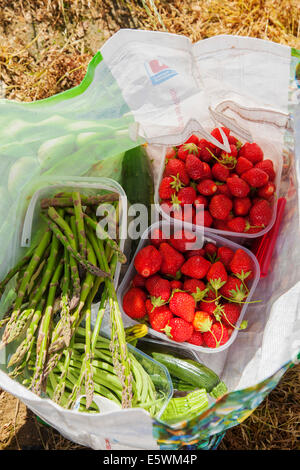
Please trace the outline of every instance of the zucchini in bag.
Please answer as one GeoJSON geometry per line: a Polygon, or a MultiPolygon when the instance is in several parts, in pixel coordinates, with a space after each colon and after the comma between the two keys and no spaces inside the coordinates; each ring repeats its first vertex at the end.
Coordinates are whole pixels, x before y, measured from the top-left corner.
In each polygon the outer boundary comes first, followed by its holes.
{"type": "Polygon", "coordinates": [[[179,359],[169,354],[157,353],[153,352],[152,355],[154,359],[166,366],[172,378],[179,379],[181,383],[185,383],[199,389],[203,388],[213,397],[217,399],[224,395],[228,391],[225,383],[221,381],[217,374],[209,368],[191,359],[179,359]]]}

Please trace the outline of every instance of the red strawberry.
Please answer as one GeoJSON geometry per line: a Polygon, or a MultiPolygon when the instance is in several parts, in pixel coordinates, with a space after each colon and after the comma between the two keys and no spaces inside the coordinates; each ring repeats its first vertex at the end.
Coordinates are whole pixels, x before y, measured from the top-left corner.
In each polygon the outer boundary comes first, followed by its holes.
{"type": "Polygon", "coordinates": [[[158,248],[161,243],[165,241],[166,241],[166,239],[165,235],[161,229],[157,228],[155,229],[153,229],[150,236],[151,243],[157,248],[158,248]]]}
{"type": "Polygon", "coordinates": [[[224,165],[228,166],[229,169],[234,169],[236,165],[237,159],[236,160],[237,154],[237,150],[235,146],[231,145],[230,146],[231,151],[228,153],[224,151],[221,151],[221,155],[220,162],[221,163],[224,165]]]}
{"type": "Polygon", "coordinates": [[[204,247],[205,253],[207,257],[208,257],[211,262],[214,262],[217,256],[217,246],[214,244],[210,242],[207,242],[204,247]]]}
{"type": "Polygon", "coordinates": [[[203,168],[203,173],[201,178],[204,179],[212,179],[212,172],[210,167],[207,162],[202,162],[203,168]]]}
{"type": "Polygon", "coordinates": [[[261,200],[253,205],[250,211],[249,216],[250,224],[257,227],[258,226],[263,228],[268,226],[272,218],[272,210],[269,204],[266,200],[261,200]]]}
{"type": "Polygon", "coordinates": [[[185,165],[184,162],[178,159],[172,159],[167,162],[164,172],[164,176],[174,176],[178,178],[184,185],[188,185],[190,181],[190,179],[186,171],[185,165]]]}
{"type": "Polygon", "coordinates": [[[211,216],[217,219],[222,220],[226,220],[232,208],[232,202],[228,197],[224,195],[218,194],[219,195],[214,195],[211,200],[209,205],[209,209],[211,216]]]}
{"type": "Polygon", "coordinates": [[[233,157],[237,157],[238,153],[238,151],[236,145],[234,145],[230,144],[230,150],[231,150],[229,154],[229,155],[233,157]]]}
{"type": "Polygon", "coordinates": [[[259,197],[267,199],[269,199],[274,195],[276,188],[275,184],[271,182],[268,182],[266,185],[260,188],[259,187],[258,193],[257,193],[259,197]]]}
{"type": "Polygon", "coordinates": [[[235,137],[231,135],[230,136],[229,134],[228,141],[230,145],[234,145],[237,149],[238,151],[242,146],[243,144],[235,137]]]}
{"type": "Polygon", "coordinates": [[[183,205],[185,206],[179,206],[179,209],[173,209],[170,214],[172,214],[170,216],[177,220],[181,220],[191,224],[195,215],[195,209],[192,205],[188,204],[183,205]]]}
{"type": "Polygon", "coordinates": [[[269,177],[269,180],[272,181],[274,180],[276,175],[275,173],[274,166],[272,160],[267,159],[262,161],[261,161],[256,164],[255,163],[255,168],[261,169],[262,170],[266,172],[264,173],[267,173],[269,177]]]}
{"type": "Polygon", "coordinates": [[[191,278],[193,279],[186,279],[183,285],[183,290],[184,290],[191,294],[195,300],[196,303],[202,300],[207,294],[207,290],[205,284],[201,281],[197,279],[191,278]]]}
{"type": "Polygon", "coordinates": [[[231,193],[234,197],[242,198],[246,197],[249,193],[250,192],[250,188],[246,181],[238,177],[231,177],[227,179],[227,185],[231,193]]]}
{"type": "Polygon", "coordinates": [[[219,347],[223,345],[228,341],[229,337],[227,329],[221,322],[217,322],[212,325],[211,330],[204,333],[203,334],[203,340],[207,347],[214,348],[219,347]]]}
{"type": "Polygon", "coordinates": [[[194,205],[195,205],[197,210],[202,209],[198,206],[202,206],[203,209],[208,207],[208,201],[206,197],[202,195],[198,195],[194,201],[194,205]]]}
{"type": "Polygon", "coordinates": [[[149,277],[158,272],[161,266],[162,262],[162,257],[158,250],[152,245],[148,245],[140,250],[137,254],[134,260],[134,265],[138,273],[145,277],[149,277]]]}
{"type": "Polygon", "coordinates": [[[244,172],[250,170],[252,167],[253,169],[253,163],[247,159],[243,157],[239,157],[237,160],[236,167],[235,165],[235,170],[238,175],[242,175],[244,172]]]}
{"type": "Polygon", "coordinates": [[[262,170],[258,168],[252,168],[242,174],[242,179],[246,181],[251,187],[259,188],[266,185],[268,183],[269,177],[267,173],[262,170]]]}
{"type": "MultiPolygon", "coordinates": [[[[182,220],[185,218],[186,221],[191,223],[193,219],[194,214],[193,210],[194,208],[190,205],[186,205],[182,207],[178,204],[173,204],[173,202],[171,201],[166,201],[166,200],[161,202],[161,209],[172,218],[174,218],[178,220],[182,220]]],[[[172,199],[176,201],[175,194],[174,196],[173,194],[172,199]]]]}
{"type": "Polygon", "coordinates": [[[193,322],[193,326],[195,330],[202,333],[206,332],[210,330],[213,324],[213,320],[212,318],[207,312],[203,311],[196,311],[194,317],[193,322]]]}
{"type": "Polygon", "coordinates": [[[215,219],[213,222],[213,227],[216,229],[224,231],[228,231],[228,229],[227,222],[225,221],[215,219]]]}
{"type": "Polygon", "coordinates": [[[249,197],[246,197],[242,198],[235,198],[233,202],[233,209],[236,216],[243,216],[247,215],[252,205],[251,201],[249,197]]]}
{"type": "Polygon", "coordinates": [[[168,323],[173,317],[172,313],[167,306],[163,306],[156,309],[155,313],[152,313],[149,318],[151,327],[156,331],[160,331],[160,332],[164,331],[164,330],[168,323]],[[156,310],[160,309],[160,311],[156,310]]]}
{"type": "MultiPolygon", "coordinates": [[[[222,143],[223,142],[223,138],[222,136],[219,128],[216,128],[212,130],[211,135],[215,138],[220,142],[222,143]]],[[[229,129],[225,127],[221,127],[222,130],[225,134],[228,139],[230,132],[230,130],[229,129]]]]}
{"type": "Polygon", "coordinates": [[[219,181],[223,181],[225,182],[229,176],[229,172],[230,173],[228,168],[220,163],[215,163],[212,168],[212,174],[215,179],[219,181]]]}
{"type": "Polygon", "coordinates": [[[250,257],[245,251],[241,249],[237,249],[230,263],[229,268],[232,273],[237,277],[243,281],[246,279],[251,279],[253,276],[253,266],[252,261],[250,257]]]}
{"type": "Polygon", "coordinates": [[[174,177],[168,176],[169,177],[164,177],[161,182],[159,188],[159,197],[164,200],[172,199],[171,198],[174,193],[175,195],[176,189],[175,190],[176,183],[174,177]]]}
{"type": "Polygon", "coordinates": [[[188,143],[181,145],[178,149],[178,154],[177,152],[178,158],[179,158],[184,161],[186,161],[188,156],[192,155],[198,157],[200,152],[198,146],[194,143],[188,143]]]}
{"type": "Polygon", "coordinates": [[[237,304],[230,303],[226,303],[223,305],[223,309],[222,320],[223,324],[230,327],[234,327],[238,320],[240,315],[241,309],[237,304]]]}
{"type": "Polygon", "coordinates": [[[196,255],[203,256],[204,258],[205,254],[205,250],[202,248],[200,249],[190,250],[186,251],[185,255],[186,259],[187,259],[193,256],[198,256],[196,255]]]}
{"type": "Polygon", "coordinates": [[[190,143],[192,143],[198,146],[199,142],[199,138],[196,135],[192,134],[194,135],[190,135],[192,136],[188,139],[187,140],[185,143],[185,144],[190,143]]]}
{"type": "Polygon", "coordinates": [[[177,152],[177,151],[176,147],[172,147],[168,149],[167,149],[165,157],[166,160],[172,159],[176,158],[177,152]]]}
{"type": "Polygon", "coordinates": [[[232,195],[227,184],[225,183],[223,184],[217,184],[218,188],[216,192],[216,194],[222,194],[232,199],[233,196],[232,195]]]}
{"type": "Polygon", "coordinates": [[[219,292],[221,295],[230,300],[237,302],[242,302],[247,297],[247,293],[245,288],[241,280],[237,278],[232,276],[228,276],[227,282],[222,286],[219,292]]]}
{"type": "Polygon", "coordinates": [[[194,155],[188,155],[186,159],[186,170],[190,178],[196,180],[201,179],[204,173],[203,163],[199,158],[194,155]]]}
{"type": "Polygon", "coordinates": [[[229,247],[225,246],[222,246],[218,248],[217,255],[217,259],[218,257],[220,262],[221,261],[224,265],[227,268],[234,255],[234,252],[229,247]]]}
{"type": "Polygon", "coordinates": [[[220,307],[219,303],[217,301],[215,302],[207,302],[201,301],[199,304],[198,310],[205,312],[211,316],[211,318],[214,314],[214,313],[219,311],[220,307]]]}
{"type": "Polygon", "coordinates": [[[191,337],[188,342],[191,344],[198,346],[201,346],[203,343],[202,335],[201,332],[195,331],[194,331],[191,337]]]}
{"type": "Polygon", "coordinates": [[[239,233],[243,233],[248,230],[248,227],[245,218],[241,217],[235,217],[227,222],[228,229],[231,231],[239,233]]]}
{"type": "Polygon", "coordinates": [[[132,283],[133,287],[143,287],[145,286],[145,282],[146,278],[139,274],[136,274],[132,280],[132,283]]]}
{"type": "Polygon", "coordinates": [[[209,163],[212,161],[213,157],[212,155],[214,151],[214,148],[211,143],[205,140],[206,139],[201,139],[199,142],[199,147],[200,151],[199,158],[204,162],[209,163]]]}
{"type": "Polygon", "coordinates": [[[170,240],[171,245],[177,250],[181,252],[185,252],[187,249],[191,249],[194,247],[192,246],[196,241],[196,234],[186,229],[183,230],[179,230],[174,233],[170,240]]]}
{"type": "Polygon", "coordinates": [[[197,288],[201,290],[204,290],[206,286],[205,285],[201,280],[193,278],[190,278],[185,280],[183,286],[183,290],[184,290],[191,294],[197,292],[197,288]]]}
{"type": "Polygon", "coordinates": [[[126,314],[130,317],[134,319],[138,319],[143,318],[146,314],[146,308],[145,304],[147,297],[145,292],[141,289],[136,287],[131,287],[125,294],[123,298],[123,308],[126,314]]]}
{"type": "Polygon", "coordinates": [[[171,298],[169,303],[169,307],[172,313],[177,316],[184,319],[188,322],[192,322],[194,317],[195,309],[195,301],[192,295],[185,292],[174,292],[171,298]]]}
{"type": "Polygon", "coordinates": [[[164,329],[164,331],[167,335],[169,337],[173,340],[177,342],[183,342],[188,341],[191,337],[193,333],[193,328],[192,324],[188,322],[181,318],[180,318],[175,317],[170,320],[169,321],[167,325],[164,329]]]}
{"type": "Polygon", "coordinates": [[[211,263],[207,260],[201,256],[193,256],[190,258],[182,265],[181,270],[182,274],[186,275],[193,278],[199,279],[204,278],[208,271],[210,267],[211,263]]]}
{"type": "Polygon", "coordinates": [[[171,279],[170,284],[172,290],[177,289],[181,290],[183,289],[183,285],[181,281],[177,280],[172,280],[171,279]]]}
{"type": "Polygon", "coordinates": [[[196,197],[197,196],[196,191],[193,187],[190,186],[180,189],[177,195],[178,200],[181,205],[189,204],[193,204],[196,197]]]}
{"type": "Polygon", "coordinates": [[[157,307],[162,305],[168,301],[170,297],[171,293],[171,289],[170,282],[166,279],[164,279],[157,275],[149,277],[146,281],[145,286],[149,293],[151,297],[151,301],[154,307],[157,307]]]}
{"type": "Polygon", "coordinates": [[[204,211],[197,212],[196,217],[193,223],[196,225],[202,225],[206,227],[210,227],[212,225],[213,221],[213,219],[210,214],[209,211],[206,210],[204,211]]]}
{"type": "Polygon", "coordinates": [[[218,261],[211,265],[206,275],[206,277],[210,284],[216,292],[219,289],[226,283],[227,279],[227,273],[225,268],[222,262],[218,261]]]}
{"type": "Polygon", "coordinates": [[[206,196],[212,196],[217,191],[218,187],[214,181],[210,179],[205,179],[201,181],[200,181],[198,185],[197,184],[197,189],[200,194],[206,196]]]}
{"type": "Polygon", "coordinates": [[[169,276],[176,277],[177,274],[185,260],[182,254],[180,253],[167,243],[163,242],[159,247],[159,251],[162,257],[162,261],[160,269],[161,273],[169,276]]]}
{"type": "Polygon", "coordinates": [[[242,147],[239,152],[239,157],[244,157],[250,161],[254,164],[259,162],[263,160],[263,152],[259,145],[255,143],[250,143],[246,142],[242,147]]]}

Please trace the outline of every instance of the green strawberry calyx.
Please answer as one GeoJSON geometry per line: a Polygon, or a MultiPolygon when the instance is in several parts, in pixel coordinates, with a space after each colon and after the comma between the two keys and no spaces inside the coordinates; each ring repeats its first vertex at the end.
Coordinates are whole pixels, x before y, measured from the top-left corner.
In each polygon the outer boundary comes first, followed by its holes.
{"type": "Polygon", "coordinates": [[[247,293],[245,290],[244,284],[239,287],[238,285],[236,288],[229,291],[230,297],[231,298],[237,302],[241,302],[242,301],[247,297],[247,293]]]}
{"type": "Polygon", "coordinates": [[[215,292],[217,292],[226,282],[227,281],[222,281],[221,277],[216,279],[212,279],[210,280],[210,284],[215,292]]]}
{"type": "Polygon", "coordinates": [[[151,296],[150,299],[153,307],[151,311],[152,313],[155,308],[160,307],[166,304],[168,302],[164,300],[160,297],[161,296],[157,297],[151,296]]]}
{"type": "Polygon", "coordinates": [[[172,205],[173,210],[178,210],[180,208],[181,202],[176,194],[173,194],[171,198],[171,200],[173,207],[172,205]]]}
{"type": "Polygon", "coordinates": [[[203,290],[202,290],[198,287],[196,287],[196,292],[191,293],[196,303],[202,301],[209,291],[209,290],[210,289],[206,288],[203,290]]]}
{"type": "Polygon", "coordinates": [[[170,338],[174,338],[173,337],[171,333],[172,329],[169,325],[170,324],[167,324],[164,329],[160,330],[163,332],[170,338]]]}
{"type": "Polygon", "coordinates": [[[213,314],[215,317],[217,321],[221,321],[222,316],[225,314],[223,306],[217,302],[216,301],[217,305],[217,306],[214,311],[213,314]]]}
{"type": "Polygon", "coordinates": [[[185,151],[189,154],[197,155],[199,153],[199,149],[196,144],[192,143],[186,143],[185,145],[184,143],[182,147],[184,151],[185,151]]]}
{"type": "Polygon", "coordinates": [[[175,191],[179,191],[184,185],[181,181],[179,177],[179,173],[176,174],[178,175],[173,175],[170,177],[174,180],[170,183],[170,185],[175,191]]]}
{"type": "Polygon", "coordinates": [[[211,319],[208,314],[207,317],[203,319],[199,322],[197,322],[197,325],[196,330],[201,332],[202,333],[207,332],[211,330],[211,327],[213,323],[212,319],[211,319]]]}
{"type": "Polygon", "coordinates": [[[221,154],[222,158],[220,159],[212,153],[210,149],[207,146],[206,149],[214,159],[218,161],[221,164],[230,170],[235,168],[237,161],[237,159],[231,155],[227,153],[222,152],[221,154]]]}
{"type": "Polygon", "coordinates": [[[235,276],[243,282],[252,274],[252,271],[251,270],[246,272],[246,274],[242,269],[240,273],[234,273],[235,276]]]}

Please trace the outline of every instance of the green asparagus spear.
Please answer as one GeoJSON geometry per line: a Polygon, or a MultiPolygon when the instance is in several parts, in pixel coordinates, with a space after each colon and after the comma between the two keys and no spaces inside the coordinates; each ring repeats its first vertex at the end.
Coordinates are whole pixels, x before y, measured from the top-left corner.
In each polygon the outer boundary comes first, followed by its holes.
{"type": "Polygon", "coordinates": [[[74,208],[76,225],[77,231],[76,231],[78,239],[79,247],[79,251],[81,255],[85,258],[87,257],[87,247],[85,230],[83,218],[83,214],[80,194],[77,190],[72,193],[72,196],[73,204],[74,208]]]}
{"type": "Polygon", "coordinates": [[[63,234],[63,233],[56,224],[42,214],[41,213],[41,217],[46,221],[48,226],[50,229],[62,244],[69,251],[71,256],[72,256],[78,261],[81,266],[92,274],[96,276],[105,277],[109,275],[103,271],[83,257],[77,252],[72,248],[66,235],[63,234]]]}
{"type": "Polygon", "coordinates": [[[23,277],[14,305],[14,308],[9,321],[7,324],[2,337],[2,341],[0,344],[0,349],[5,346],[10,335],[11,329],[15,321],[18,317],[20,313],[20,309],[24,299],[27,287],[31,277],[40,261],[40,260],[50,241],[51,237],[51,232],[47,230],[44,234],[39,244],[31,258],[23,277]]]}
{"type": "Polygon", "coordinates": [[[47,302],[45,311],[40,328],[37,340],[37,352],[35,370],[31,385],[31,390],[40,395],[41,392],[44,378],[44,374],[43,374],[46,362],[50,332],[50,327],[52,318],[53,306],[55,295],[59,281],[63,268],[63,263],[59,262],[52,278],[48,294],[47,302]]]}

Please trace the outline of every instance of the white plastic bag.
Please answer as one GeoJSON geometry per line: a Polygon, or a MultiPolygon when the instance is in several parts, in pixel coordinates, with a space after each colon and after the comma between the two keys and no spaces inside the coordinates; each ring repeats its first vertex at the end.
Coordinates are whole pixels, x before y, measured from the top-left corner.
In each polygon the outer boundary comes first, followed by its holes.
{"type": "MultiPolygon", "coordinates": [[[[139,410],[125,410],[94,416],[62,409],[49,400],[37,397],[0,371],[0,387],[16,396],[38,415],[71,440],[95,449],[153,449],[158,447],[156,439],[166,443],[163,448],[179,448],[181,444],[210,437],[237,423],[243,409],[247,412],[259,404],[285,371],[288,363],[295,359],[300,349],[300,261],[298,200],[300,148],[300,118],[297,122],[297,148],[294,156],[294,144],[290,128],[288,92],[290,73],[290,48],[265,41],[227,36],[214,37],[192,45],[187,38],[171,34],[141,31],[121,30],[106,43],[101,50],[106,64],[120,87],[124,98],[137,120],[136,133],[150,141],[155,148],[182,142],[185,136],[198,129],[204,137],[214,123],[228,122],[233,130],[235,125],[246,140],[253,133],[258,134],[262,128],[260,120],[267,121],[270,131],[268,138],[275,141],[280,153],[286,154],[281,189],[287,200],[285,214],[268,277],[260,281],[255,297],[263,302],[247,311],[248,329],[240,333],[226,354],[199,356],[200,360],[219,373],[231,392],[239,390],[239,395],[231,393],[206,415],[205,420],[194,420],[189,434],[181,430],[182,439],[175,435],[175,444],[165,428],[157,429],[146,412],[139,410]]],[[[159,164],[161,152],[153,150],[159,164]]],[[[228,144],[225,139],[221,147],[226,150],[228,144]]]]}

